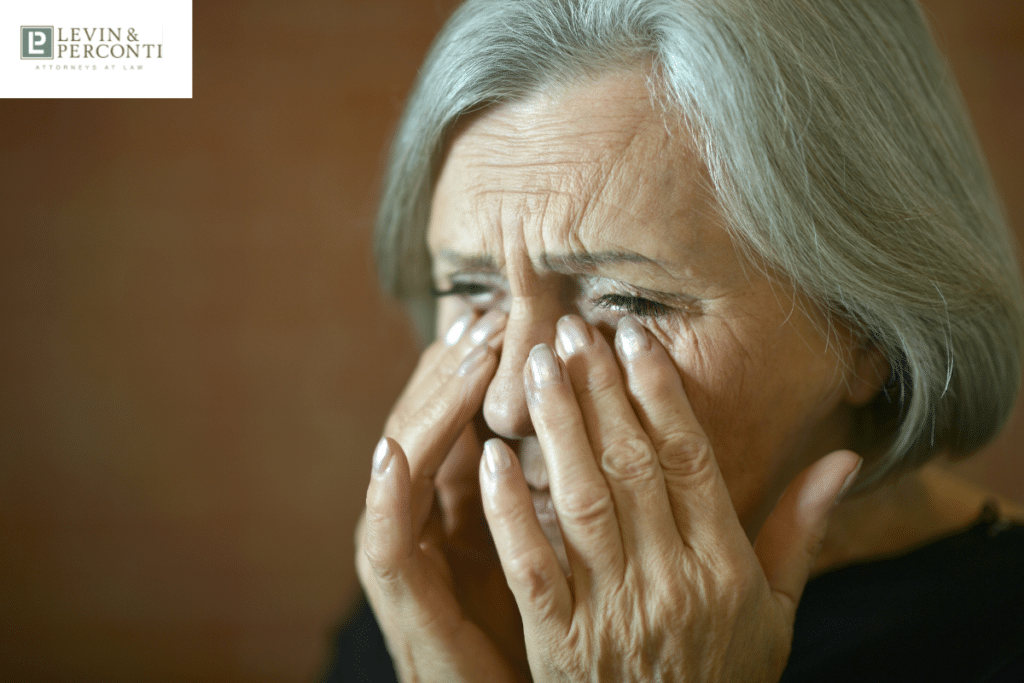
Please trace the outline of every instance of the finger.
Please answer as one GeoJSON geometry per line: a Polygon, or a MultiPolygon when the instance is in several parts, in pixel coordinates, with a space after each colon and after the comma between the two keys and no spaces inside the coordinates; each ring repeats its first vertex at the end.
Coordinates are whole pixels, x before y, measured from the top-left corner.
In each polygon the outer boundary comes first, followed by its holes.
{"type": "Polygon", "coordinates": [[[485,343],[496,348],[499,344],[507,319],[506,313],[494,309],[477,320],[475,313],[467,313],[456,320],[443,337],[434,342],[423,352],[388,421],[389,426],[400,424],[405,412],[419,408],[459,368],[465,357],[477,347],[485,343]]]}
{"type": "Polygon", "coordinates": [[[795,611],[811,571],[817,559],[827,528],[829,518],[837,503],[849,489],[858,474],[862,461],[858,455],[850,451],[837,451],[822,458],[803,471],[788,487],[761,529],[755,543],[755,550],[770,587],[788,615],[790,624],[795,618],[795,611]]]}
{"type": "Polygon", "coordinates": [[[474,531],[479,534],[475,539],[488,546],[490,542],[480,507],[480,490],[478,476],[478,468],[482,446],[477,435],[475,425],[471,423],[465,427],[434,477],[434,490],[442,515],[444,532],[449,536],[457,536],[464,539],[467,532],[474,531]]]}
{"type": "Polygon", "coordinates": [[[371,482],[367,492],[362,553],[372,576],[375,590],[371,595],[376,596],[375,610],[416,629],[432,624],[441,636],[454,626],[436,618],[439,613],[452,619],[458,618],[459,610],[450,590],[450,573],[442,560],[435,556],[429,556],[421,547],[419,534],[413,529],[410,505],[410,482],[407,459],[398,443],[383,437],[375,450],[371,482]]]}
{"type": "Polygon", "coordinates": [[[654,340],[636,320],[628,316],[620,321],[616,335],[616,348],[626,373],[626,382],[631,401],[642,424],[656,451],[666,484],[667,494],[679,533],[688,544],[711,552],[725,544],[747,542],[706,435],[696,418],[684,390],[678,370],[662,346],[654,340]]]}
{"type": "Polygon", "coordinates": [[[375,448],[370,486],[367,490],[362,552],[372,573],[377,589],[392,598],[401,593],[404,583],[404,573],[411,563],[416,547],[409,506],[410,484],[407,461],[398,444],[383,437],[375,448]]]}
{"type": "MultiPolygon", "coordinates": [[[[486,381],[490,375],[479,370],[495,357],[492,344],[504,329],[507,317],[503,311],[491,311],[474,323],[467,333],[461,335],[454,345],[435,343],[432,348],[440,347],[442,350],[427,379],[421,382],[415,391],[407,390],[389,419],[385,434],[400,441],[409,455],[413,480],[421,476],[433,476],[440,463],[420,459],[415,440],[424,433],[432,433],[431,427],[443,423],[457,432],[436,434],[436,438],[452,441],[479,406],[466,407],[464,403],[486,388],[486,381]]],[[[458,321],[452,329],[459,327],[458,321]]]]}
{"type": "Polygon", "coordinates": [[[524,380],[530,417],[540,444],[548,474],[551,497],[563,535],[574,582],[580,592],[593,590],[594,577],[604,575],[621,576],[624,566],[622,542],[611,493],[594,457],[577,401],[560,360],[547,344],[539,344],[532,349],[524,369],[524,380]]]}
{"type": "Polygon", "coordinates": [[[435,367],[434,378],[428,386],[423,384],[423,394],[404,397],[390,419],[384,434],[401,444],[409,459],[412,493],[414,525],[418,528],[426,518],[434,493],[434,476],[474,414],[479,410],[489,381],[497,365],[497,353],[491,344],[504,327],[505,315],[498,310],[484,316],[452,347],[446,351],[444,361],[435,367]]]}
{"type": "Polygon", "coordinates": [[[476,312],[469,312],[459,317],[438,340],[431,344],[422,354],[396,405],[400,405],[407,400],[417,405],[422,401],[420,397],[430,394],[458,364],[467,352],[484,341],[494,344],[505,324],[505,315],[499,311],[492,311],[480,318],[476,312]]]}
{"type": "Polygon", "coordinates": [[[399,445],[386,438],[381,440],[375,453],[373,473],[368,491],[362,557],[373,587],[367,593],[389,644],[389,648],[404,679],[417,674],[428,680],[446,680],[451,677],[463,680],[512,681],[512,672],[502,665],[504,657],[480,629],[467,622],[451,588],[446,562],[440,557],[430,557],[420,548],[413,530],[409,501],[410,487],[408,463],[399,445]],[[463,656],[467,652],[474,653],[473,657],[463,656]]]}
{"type": "Polygon", "coordinates": [[[478,347],[466,357],[459,371],[435,392],[428,403],[410,417],[403,429],[388,434],[405,447],[408,454],[412,491],[413,517],[416,528],[420,528],[430,507],[435,489],[434,477],[483,400],[488,381],[493,374],[497,364],[497,354],[486,345],[478,347]]]}
{"type": "Polygon", "coordinates": [[[557,557],[534,512],[531,496],[517,459],[501,439],[491,439],[485,445],[479,468],[479,477],[485,514],[506,579],[519,607],[527,642],[545,642],[552,634],[565,632],[572,618],[572,594],[557,557]]]}
{"type": "Polygon", "coordinates": [[[475,321],[475,313],[469,312],[458,318],[441,339],[434,341],[422,352],[412,372],[396,402],[396,409],[406,403],[420,401],[417,397],[425,393],[429,393],[439,382],[435,370],[446,354],[464,335],[465,330],[475,321]],[[446,342],[450,337],[454,341],[450,344],[446,342]]]}
{"type": "Polygon", "coordinates": [[[581,411],[586,431],[612,495],[624,548],[628,557],[671,547],[679,540],[657,454],[636,415],[625,390],[619,366],[611,349],[603,337],[576,316],[565,316],[557,323],[557,342],[581,411]]]}

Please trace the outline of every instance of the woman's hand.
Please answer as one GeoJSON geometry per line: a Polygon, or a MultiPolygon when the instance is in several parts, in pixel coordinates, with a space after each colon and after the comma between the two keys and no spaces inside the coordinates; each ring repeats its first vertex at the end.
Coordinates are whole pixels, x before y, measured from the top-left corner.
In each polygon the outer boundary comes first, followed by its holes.
{"type": "Polygon", "coordinates": [[[855,473],[861,459],[847,451],[834,452],[807,469],[789,487],[752,547],[740,524],[707,439],[692,412],[677,371],[664,349],[632,318],[621,321],[615,341],[623,372],[606,340],[577,317],[567,317],[558,322],[558,358],[546,344],[532,350],[524,375],[532,422],[543,449],[553,499],[568,554],[571,576],[565,576],[535,517],[522,471],[506,445],[496,438],[487,442],[479,473],[485,512],[504,570],[522,616],[530,667],[535,681],[778,681],[787,661],[796,606],[823,537],[828,516],[855,473]]]}
{"type": "Polygon", "coordinates": [[[496,368],[497,352],[505,322],[504,314],[495,311],[474,322],[469,316],[456,323],[445,339],[434,343],[425,353],[387,423],[384,437],[376,449],[365,511],[356,532],[357,572],[381,627],[397,669],[402,680],[441,681],[511,681],[528,677],[519,612],[502,574],[481,509],[477,471],[481,450],[471,419],[479,411],[488,384],[496,368]]]}

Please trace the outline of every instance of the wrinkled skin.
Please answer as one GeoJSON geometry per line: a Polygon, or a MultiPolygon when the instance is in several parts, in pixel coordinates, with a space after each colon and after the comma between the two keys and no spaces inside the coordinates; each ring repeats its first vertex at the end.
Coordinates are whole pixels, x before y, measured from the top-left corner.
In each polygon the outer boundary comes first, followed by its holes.
{"type": "Polygon", "coordinates": [[[861,461],[848,447],[851,411],[871,399],[885,374],[884,361],[800,297],[739,256],[719,217],[689,135],[653,106],[640,73],[623,73],[543,93],[486,111],[465,123],[452,142],[435,192],[428,237],[440,291],[439,329],[451,331],[428,348],[386,426],[356,540],[359,574],[402,680],[775,681],[786,664],[796,606],[836,503],[861,461]]]}

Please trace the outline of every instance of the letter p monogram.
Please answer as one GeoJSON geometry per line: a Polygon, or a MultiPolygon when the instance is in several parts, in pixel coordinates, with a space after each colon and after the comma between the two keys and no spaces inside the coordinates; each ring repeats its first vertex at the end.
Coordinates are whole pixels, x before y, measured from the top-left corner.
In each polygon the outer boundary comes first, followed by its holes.
{"type": "Polygon", "coordinates": [[[53,26],[44,27],[38,26],[21,26],[21,59],[53,59],[53,26]]]}

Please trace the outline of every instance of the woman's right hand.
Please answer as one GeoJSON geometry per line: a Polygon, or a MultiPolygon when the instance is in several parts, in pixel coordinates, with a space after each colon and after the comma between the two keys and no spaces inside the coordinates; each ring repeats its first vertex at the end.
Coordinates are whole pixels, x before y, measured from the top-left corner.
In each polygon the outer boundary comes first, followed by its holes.
{"type": "Polygon", "coordinates": [[[482,513],[477,472],[482,446],[472,423],[497,365],[497,351],[505,325],[505,314],[493,310],[478,320],[469,315],[456,322],[450,332],[427,349],[386,424],[385,433],[374,454],[373,469],[364,512],[356,531],[357,572],[382,630],[400,677],[405,680],[444,681],[515,681],[529,678],[518,608],[508,588],[482,513]]]}

